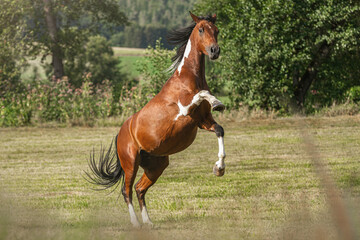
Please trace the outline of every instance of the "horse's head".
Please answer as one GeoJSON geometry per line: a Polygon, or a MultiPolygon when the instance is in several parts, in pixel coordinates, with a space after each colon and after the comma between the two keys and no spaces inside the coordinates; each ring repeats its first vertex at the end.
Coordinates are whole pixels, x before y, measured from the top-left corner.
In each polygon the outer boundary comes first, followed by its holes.
{"type": "Polygon", "coordinates": [[[192,18],[195,22],[196,24],[193,30],[193,34],[196,41],[198,45],[199,51],[201,51],[203,54],[208,55],[211,60],[214,60],[218,58],[220,54],[220,48],[217,42],[217,36],[219,32],[218,28],[215,25],[216,18],[216,14],[212,15],[209,19],[202,19],[198,17],[190,12],[190,14],[192,18]]]}

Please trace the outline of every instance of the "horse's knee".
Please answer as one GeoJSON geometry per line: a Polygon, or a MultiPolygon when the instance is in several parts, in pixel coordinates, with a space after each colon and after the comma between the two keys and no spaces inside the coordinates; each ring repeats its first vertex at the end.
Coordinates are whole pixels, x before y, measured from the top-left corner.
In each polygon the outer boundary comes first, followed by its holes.
{"type": "Polygon", "coordinates": [[[135,187],[135,191],[138,199],[143,199],[145,195],[146,191],[146,190],[141,188],[136,185],[135,187]]]}
{"type": "Polygon", "coordinates": [[[214,129],[217,137],[224,137],[224,131],[223,127],[218,124],[215,124],[214,129]]]}

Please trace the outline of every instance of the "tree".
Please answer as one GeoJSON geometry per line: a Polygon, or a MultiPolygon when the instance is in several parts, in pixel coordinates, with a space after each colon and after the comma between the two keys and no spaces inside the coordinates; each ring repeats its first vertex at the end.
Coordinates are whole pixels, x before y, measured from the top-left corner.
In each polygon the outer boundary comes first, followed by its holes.
{"type": "MultiPolygon", "coordinates": [[[[111,82],[113,86],[119,86],[125,77],[120,71],[118,66],[120,63],[119,59],[115,57],[112,49],[108,41],[103,37],[98,35],[89,37],[89,41],[83,46],[80,53],[65,66],[65,71],[68,72],[68,76],[72,85],[76,87],[81,87],[83,77],[86,73],[94,85],[100,85],[105,79],[111,82]]],[[[66,59],[70,59],[71,52],[67,52],[65,49],[65,55],[66,59]]]]}
{"type": "Polygon", "coordinates": [[[0,0],[1,8],[0,21],[3,28],[1,32],[1,40],[10,41],[17,44],[13,44],[12,49],[20,48],[22,51],[23,56],[36,56],[40,54],[44,56],[51,55],[54,78],[61,78],[67,72],[64,72],[64,50],[71,51],[75,56],[78,49],[85,45],[89,36],[97,32],[99,28],[105,24],[123,25],[128,23],[125,15],[118,4],[116,0],[106,0],[102,1],[90,0],[67,1],[61,0],[0,0]]]}
{"type": "MultiPolygon", "coordinates": [[[[358,67],[360,63],[359,51],[360,43],[360,7],[358,1],[348,0],[277,0],[273,1],[223,0],[201,0],[197,6],[198,12],[215,12],[219,15],[217,24],[220,30],[222,53],[223,76],[230,84],[235,102],[242,102],[252,107],[277,108],[275,109],[288,108],[289,102],[294,102],[299,108],[303,108],[309,95],[309,89],[315,86],[327,87],[324,83],[344,81],[359,85],[359,71],[354,69],[348,73],[349,68],[338,68],[337,63],[355,61],[358,67]]],[[[317,89],[324,92],[330,89],[317,89]]],[[[343,92],[336,97],[344,96],[343,92]]]]}

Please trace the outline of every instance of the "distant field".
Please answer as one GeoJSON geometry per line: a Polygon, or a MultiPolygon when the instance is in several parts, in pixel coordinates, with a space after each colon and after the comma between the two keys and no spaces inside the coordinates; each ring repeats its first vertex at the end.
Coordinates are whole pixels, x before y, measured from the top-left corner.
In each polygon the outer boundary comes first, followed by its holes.
{"type": "MultiPolygon", "coordinates": [[[[186,150],[170,157],[170,165],[154,186],[148,191],[147,198],[149,214],[155,224],[154,230],[146,227],[140,230],[133,229],[129,221],[128,211],[118,188],[114,193],[93,191],[91,186],[83,178],[83,171],[87,169],[87,159],[94,146],[97,154],[101,144],[108,145],[119,129],[118,127],[86,128],[0,128],[0,182],[1,186],[0,227],[0,239],[7,239],[276,239],[335,239],[339,237],[326,198],[300,134],[301,125],[307,126],[307,132],[313,136],[318,151],[328,166],[332,177],[346,199],[346,206],[352,219],[360,219],[360,116],[328,118],[295,118],[267,120],[238,121],[237,117],[221,117],[217,120],[225,128],[226,162],[226,175],[220,179],[212,174],[212,167],[217,158],[218,148],[216,134],[200,131],[194,143],[186,150]]],[[[138,204],[134,195],[134,203],[139,218],[138,204]]],[[[353,226],[360,226],[356,220],[353,226]]]]}
{"type": "Polygon", "coordinates": [[[140,73],[138,70],[139,66],[140,66],[142,61],[145,54],[145,49],[137,48],[129,48],[117,47],[113,47],[114,55],[119,57],[120,61],[121,61],[120,65],[121,71],[127,73],[129,77],[135,79],[139,78],[140,73]]]}
{"type": "Polygon", "coordinates": [[[138,79],[140,75],[140,73],[138,69],[140,66],[143,60],[143,57],[141,56],[119,56],[119,58],[121,62],[119,66],[121,71],[128,74],[129,77],[133,79],[138,79]]]}
{"type": "Polygon", "coordinates": [[[117,47],[113,47],[114,55],[117,56],[144,56],[145,54],[146,49],[138,48],[133,48],[117,47]]]}

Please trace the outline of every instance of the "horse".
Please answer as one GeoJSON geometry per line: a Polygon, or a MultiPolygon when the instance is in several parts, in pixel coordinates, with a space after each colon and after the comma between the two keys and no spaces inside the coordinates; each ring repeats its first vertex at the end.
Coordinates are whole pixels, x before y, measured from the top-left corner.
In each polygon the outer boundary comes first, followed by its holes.
{"type": "Polygon", "coordinates": [[[223,111],[225,107],[218,99],[211,94],[205,76],[205,54],[212,60],[216,60],[220,54],[220,48],[217,42],[217,38],[219,31],[215,25],[216,19],[216,14],[203,17],[194,15],[190,12],[193,21],[191,25],[184,28],[172,31],[168,36],[169,43],[180,46],[172,59],[173,63],[171,69],[173,73],[163,86],[160,92],[149,101],[142,109],[131,116],[124,122],[115,138],[115,149],[112,144],[106,153],[102,148],[99,160],[96,160],[94,150],[90,156],[89,164],[91,171],[86,173],[92,183],[99,185],[104,189],[116,186],[122,181],[122,194],[128,207],[131,222],[134,227],[140,227],[132,202],[132,189],[139,166],[144,169],[144,173],[140,179],[134,186],[139,203],[143,223],[153,225],[148,214],[145,201],[145,195],[147,191],[157,180],[169,164],[169,156],[185,149],[192,144],[196,136],[198,127],[217,134],[219,148],[218,158],[212,170],[216,176],[223,176],[225,172],[224,130],[213,118],[211,111],[223,111]]]}

